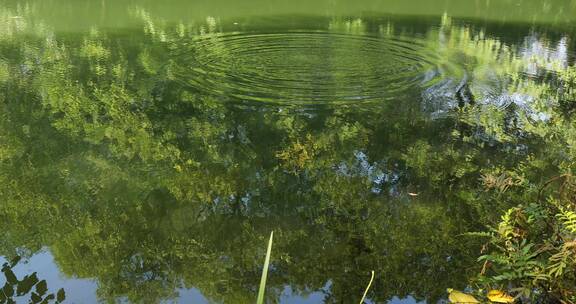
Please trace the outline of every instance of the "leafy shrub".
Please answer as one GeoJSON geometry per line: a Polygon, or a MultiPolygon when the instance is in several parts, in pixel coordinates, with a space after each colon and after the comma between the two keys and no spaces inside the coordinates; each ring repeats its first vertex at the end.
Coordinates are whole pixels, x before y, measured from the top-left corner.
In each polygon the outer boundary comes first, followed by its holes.
{"type": "Polygon", "coordinates": [[[476,278],[475,282],[480,289],[498,289],[507,290],[523,303],[576,303],[576,204],[574,199],[575,179],[570,175],[564,175],[554,179],[561,182],[557,192],[546,199],[511,208],[501,217],[501,221],[487,233],[475,233],[473,234],[490,238],[482,250],[486,253],[478,259],[484,262],[480,275],[476,278]]]}

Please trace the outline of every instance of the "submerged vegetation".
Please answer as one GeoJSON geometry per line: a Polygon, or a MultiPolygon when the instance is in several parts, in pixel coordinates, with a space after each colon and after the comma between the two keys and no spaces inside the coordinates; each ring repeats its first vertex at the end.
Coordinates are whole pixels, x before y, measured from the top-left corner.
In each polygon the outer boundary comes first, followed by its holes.
{"type": "MultiPolygon", "coordinates": [[[[32,17],[34,7],[20,6],[14,9],[0,8],[0,218],[0,257],[28,256],[49,249],[64,276],[98,280],[97,297],[103,301],[157,302],[178,297],[178,290],[197,288],[209,301],[231,303],[258,303],[275,302],[289,290],[302,298],[320,291],[325,303],[356,303],[361,295],[375,303],[406,297],[433,302],[449,297],[446,287],[463,290],[481,300],[512,295],[518,303],[575,303],[576,235],[576,123],[574,119],[576,67],[567,52],[574,47],[566,34],[530,27],[522,28],[522,41],[499,39],[498,32],[444,15],[415,25],[401,18],[302,18],[312,32],[329,32],[336,40],[322,40],[338,60],[318,62],[318,69],[330,66],[334,72],[325,83],[355,82],[341,74],[351,58],[359,58],[370,88],[382,87],[381,70],[371,69],[375,59],[365,55],[373,40],[414,41],[415,57],[428,60],[420,88],[410,87],[381,102],[272,104],[233,101],[237,87],[217,86],[219,90],[201,90],[198,81],[229,80],[225,75],[258,76],[234,55],[242,45],[229,46],[224,30],[240,28],[234,22],[211,17],[196,23],[164,22],[140,7],[129,10],[136,27],[113,31],[95,27],[80,32],[60,33],[32,17]],[[199,68],[191,53],[210,62],[221,60],[228,63],[199,79],[189,77],[190,69],[199,68]],[[261,243],[274,230],[274,260],[270,263],[272,239],[270,235],[263,273],[261,243]],[[466,87],[474,97],[464,104],[454,96],[454,89],[466,87]],[[363,286],[369,268],[375,270],[368,286],[363,286]],[[352,34],[372,39],[342,40],[352,34]]],[[[397,73],[412,75],[421,65],[399,65],[397,73]]],[[[331,92],[320,86],[306,90],[338,97],[341,91],[331,92]]],[[[291,23],[273,25],[289,33],[301,30],[291,23]]],[[[241,24],[246,33],[257,33],[261,24],[241,24]]],[[[268,94],[295,96],[292,90],[278,90],[268,94]]],[[[290,80],[298,79],[289,68],[281,75],[290,80]]],[[[296,56],[284,59],[309,63],[296,56]]],[[[333,87],[357,89],[356,85],[333,87]]]]}

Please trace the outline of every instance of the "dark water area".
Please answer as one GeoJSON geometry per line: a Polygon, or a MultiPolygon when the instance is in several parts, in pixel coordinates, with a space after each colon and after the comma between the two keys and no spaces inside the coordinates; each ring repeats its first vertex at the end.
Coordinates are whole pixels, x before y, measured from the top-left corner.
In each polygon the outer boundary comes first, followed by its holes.
{"type": "Polygon", "coordinates": [[[572,161],[572,144],[554,146],[549,142],[562,127],[558,122],[572,114],[576,80],[575,1],[287,1],[72,1],[0,1],[0,263],[2,267],[0,303],[255,303],[269,233],[274,230],[274,244],[266,291],[267,303],[358,303],[373,270],[376,274],[367,303],[443,303],[447,288],[463,289],[483,265],[477,261],[483,242],[463,234],[484,229],[521,197],[497,200],[487,197],[489,191],[503,192],[528,180],[546,180],[572,161]]]}

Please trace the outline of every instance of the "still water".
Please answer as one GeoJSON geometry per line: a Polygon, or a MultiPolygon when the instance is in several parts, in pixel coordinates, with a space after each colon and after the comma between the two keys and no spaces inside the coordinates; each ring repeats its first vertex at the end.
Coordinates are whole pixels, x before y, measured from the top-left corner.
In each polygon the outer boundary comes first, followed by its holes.
{"type": "Polygon", "coordinates": [[[561,107],[576,97],[568,78],[576,74],[574,37],[576,0],[455,1],[444,0],[206,1],[88,0],[0,1],[0,264],[4,264],[0,303],[98,303],[255,303],[269,233],[274,230],[275,238],[266,294],[268,303],[358,303],[374,269],[376,277],[368,296],[370,303],[436,303],[446,298],[446,288],[464,289],[481,267],[476,260],[482,243],[461,234],[481,230],[511,205],[482,199],[489,186],[486,176],[527,167],[540,179],[558,172],[557,154],[567,158],[564,148],[547,145],[546,131],[567,110],[561,107]]]}

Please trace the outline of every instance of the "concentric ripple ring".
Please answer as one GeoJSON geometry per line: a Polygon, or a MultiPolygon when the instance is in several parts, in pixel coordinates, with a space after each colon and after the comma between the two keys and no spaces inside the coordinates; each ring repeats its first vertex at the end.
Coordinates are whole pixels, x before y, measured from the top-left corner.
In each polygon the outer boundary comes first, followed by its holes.
{"type": "Polygon", "coordinates": [[[325,32],[284,32],[280,33],[236,33],[203,35],[191,42],[176,71],[176,75],[188,85],[200,91],[228,99],[263,102],[299,104],[334,103],[352,103],[372,100],[381,100],[395,97],[402,91],[408,91],[430,79],[425,79],[426,72],[433,68],[438,60],[433,52],[416,39],[404,40],[399,38],[325,32]]]}

